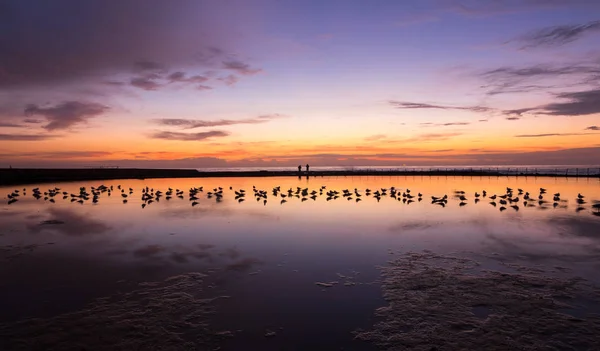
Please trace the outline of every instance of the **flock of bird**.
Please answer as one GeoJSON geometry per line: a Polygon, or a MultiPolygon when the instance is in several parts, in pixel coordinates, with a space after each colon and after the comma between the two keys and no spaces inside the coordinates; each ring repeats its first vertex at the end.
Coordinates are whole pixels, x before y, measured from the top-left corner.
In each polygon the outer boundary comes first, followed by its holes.
{"type": "MultiPolygon", "coordinates": [[[[361,202],[363,197],[372,197],[378,202],[385,196],[408,205],[414,202],[420,202],[424,199],[421,193],[414,194],[410,189],[391,188],[365,189],[362,193],[357,189],[330,190],[325,186],[321,186],[317,191],[299,187],[282,190],[281,186],[276,186],[269,191],[258,189],[253,185],[253,198],[258,202],[262,201],[265,206],[271,197],[283,204],[294,198],[298,199],[302,202],[310,200],[314,201],[319,197],[325,195],[327,202],[341,198],[350,201],[361,202]]],[[[561,198],[561,193],[556,193],[550,196],[545,188],[540,188],[538,193],[532,195],[520,188],[515,191],[507,186],[505,193],[499,195],[495,194],[489,196],[486,190],[474,193],[473,198],[475,204],[485,200],[494,207],[498,207],[501,212],[510,208],[518,212],[521,207],[537,207],[543,209],[560,207],[565,208],[567,200],[561,198]]],[[[82,204],[88,201],[98,203],[102,195],[110,196],[114,193],[120,194],[123,203],[127,203],[134,194],[134,190],[130,188],[100,185],[89,189],[81,186],[78,193],[70,193],[57,187],[42,191],[38,188],[31,189],[32,196],[36,199],[55,203],[57,199],[82,204]]],[[[147,187],[141,189],[141,207],[144,208],[152,203],[175,198],[182,199],[188,198],[192,206],[198,205],[201,196],[221,202],[224,196],[224,189],[219,187],[204,191],[204,187],[192,187],[186,191],[169,187],[166,192],[147,187]]],[[[27,188],[16,190],[7,195],[9,205],[18,201],[20,197],[27,195],[27,188]]],[[[465,191],[455,190],[452,197],[460,201],[459,206],[466,206],[469,200],[465,191]]],[[[438,196],[431,196],[431,204],[445,207],[448,203],[448,195],[438,196]]],[[[230,186],[229,189],[235,194],[234,200],[241,203],[249,197],[244,189],[235,190],[230,186]]],[[[575,200],[577,204],[576,213],[585,210],[586,198],[579,193],[575,200]]],[[[600,216],[600,200],[592,201],[591,209],[594,215],[600,216]]]]}
{"type": "MultiPolygon", "coordinates": [[[[495,194],[488,197],[486,190],[482,190],[481,194],[475,191],[474,198],[474,202],[478,203],[487,197],[489,204],[495,207],[499,207],[499,211],[505,211],[509,207],[516,211],[520,209],[519,205],[526,207],[536,207],[542,209],[546,209],[550,208],[550,202],[553,208],[559,207],[566,208],[567,200],[562,198],[560,193],[556,193],[552,195],[552,201],[545,199],[548,197],[546,188],[539,188],[539,194],[533,195],[519,188],[516,195],[512,188],[507,187],[505,193],[500,195],[495,194]]],[[[585,209],[584,205],[587,204],[584,195],[578,193],[575,201],[577,205],[576,212],[579,212],[585,209]]],[[[468,200],[465,195],[465,191],[454,191],[454,197],[460,200],[459,206],[466,206],[468,200]]],[[[445,206],[447,200],[447,196],[440,198],[432,197],[432,202],[438,205],[445,206]]],[[[600,201],[594,200],[591,207],[595,210],[594,215],[600,215],[600,201]]]]}

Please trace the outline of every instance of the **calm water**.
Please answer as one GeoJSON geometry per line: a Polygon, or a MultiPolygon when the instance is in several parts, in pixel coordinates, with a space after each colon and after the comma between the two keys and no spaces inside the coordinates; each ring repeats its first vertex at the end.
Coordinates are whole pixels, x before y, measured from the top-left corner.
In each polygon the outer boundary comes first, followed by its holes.
{"type": "Polygon", "coordinates": [[[593,200],[600,200],[600,181],[595,179],[476,177],[318,177],[314,178],[263,178],[129,180],[32,185],[23,187],[1,188],[0,223],[0,322],[6,323],[31,317],[45,318],[80,309],[95,298],[133,289],[143,282],[161,280],[180,273],[216,269],[220,272],[205,292],[207,296],[226,295],[232,297],[220,303],[212,324],[218,329],[237,331],[236,336],[224,343],[224,349],[281,349],[306,349],[318,347],[330,349],[369,349],[373,346],[352,341],[351,331],[372,326],[374,310],[385,304],[378,283],[379,267],[400,252],[425,249],[443,253],[455,252],[475,257],[494,269],[504,260],[532,266],[557,267],[600,284],[600,218],[592,208],[593,200]],[[111,196],[102,193],[97,204],[89,200],[81,204],[63,198],[62,191],[78,194],[81,186],[89,190],[102,184],[114,188],[111,196]],[[161,199],[142,208],[142,189],[146,187],[164,192],[170,188],[184,190],[184,198],[161,199]],[[410,204],[385,196],[378,201],[364,191],[394,187],[403,192],[408,188],[415,197],[410,204]],[[501,203],[491,206],[489,196],[505,194],[507,186],[514,189],[513,197],[519,197],[518,210],[507,204],[505,211],[500,211],[501,203]],[[306,188],[317,191],[315,199],[298,197],[274,198],[271,190],[278,185],[286,195],[288,189],[306,188]],[[54,202],[32,198],[32,188],[39,187],[42,193],[55,186],[61,189],[54,202]],[[326,191],[349,189],[352,198],[327,199],[326,191]],[[528,191],[535,200],[523,206],[523,195],[517,195],[517,187],[528,191]],[[189,200],[188,189],[201,186],[196,206],[189,200]],[[208,198],[206,193],[217,187],[223,187],[223,199],[208,198]],[[267,203],[253,196],[253,186],[268,193],[267,203]],[[431,203],[431,196],[439,197],[449,195],[445,207],[431,203]],[[9,205],[7,196],[17,188],[21,193],[17,201],[9,205]],[[453,195],[456,190],[466,191],[464,205],[453,195]],[[234,191],[246,189],[245,202],[239,202],[234,191]],[[537,201],[540,187],[547,189],[542,206],[537,201]],[[128,195],[126,205],[116,185],[122,185],[128,195]],[[341,282],[329,288],[318,286],[315,282],[341,282]],[[487,190],[487,196],[476,203],[474,194],[487,190]],[[265,330],[277,331],[277,336],[265,338],[265,330]],[[585,204],[575,203],[579,193],[585,196],[585,204]],[[560,193],[560,200],[553,201],[553,193],[560,193]],[[362,195],[357,203],[354,188],[362,195]],[[342,283],[351,281],[359,284],[347,286],[342,283]]]}

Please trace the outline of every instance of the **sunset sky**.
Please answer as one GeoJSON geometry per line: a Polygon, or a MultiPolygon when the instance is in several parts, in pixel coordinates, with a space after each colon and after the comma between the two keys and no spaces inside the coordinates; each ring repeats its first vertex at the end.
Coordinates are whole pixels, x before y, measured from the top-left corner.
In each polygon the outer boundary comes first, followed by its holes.
{"type": "Polygon", "coordinates": [[[0,0],[0,167],[76,167],[99,166],[200,168],[204,167],[289,166],[307,163],[316,166],[580,164],[600,164],[600,0],[223,0],[118,0],[0,0]]]}

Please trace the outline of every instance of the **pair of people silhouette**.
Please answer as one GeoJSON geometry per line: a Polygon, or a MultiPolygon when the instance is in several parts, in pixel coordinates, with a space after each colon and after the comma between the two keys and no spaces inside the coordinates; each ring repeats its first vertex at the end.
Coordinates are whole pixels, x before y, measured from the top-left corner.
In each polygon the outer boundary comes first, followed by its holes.
{"type": "MultiPolygon", "coordinates": [[[[300,164],[298,167],[298,172],[301,173],[302,171],[302,167],[300,164]]],[[[306,164],[306,171],[308,174],[309,170],[309,166],[310,168],[309,164],[306,164]]]]}

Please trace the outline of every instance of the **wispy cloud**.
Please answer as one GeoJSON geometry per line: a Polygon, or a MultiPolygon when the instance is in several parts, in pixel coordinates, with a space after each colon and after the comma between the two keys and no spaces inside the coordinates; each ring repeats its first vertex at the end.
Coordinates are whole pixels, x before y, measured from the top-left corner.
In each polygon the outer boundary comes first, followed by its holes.
{"type": "Polygon", "coordinates": [[[418,11],[403,16],[394,21],[394,24],[400,27],[416,25],[437,21],[444,17],[445,13],[474,18],[483,18],[509,14],[546,10],[560,10],[566,8],[575,8],[586,9],[592,11],[600,8],[599,4],[593,0],[432,0],[421,2],[425,4],[429,4],[429,6],[418,11]]]}
{"type": "Polygon", "coordinates": [[[5,141],[38,141],[45,140],[57,137],[56,135],[52,135],[32,134],[0,134],[0,140],[5,141]]]}
{"type": "Polygon", "coordinates": [[[506,117],[505,119],[510,121],[514,121],[519,120],[522,118],[520,117],[515,116],[511,117],[506,117]]]}
{"type": "Polygon", "coordinates": [[[563,25],[544,28],[517,39],[517,41],[524,43],[523,48],[533,48],[541,46],[560,46],[574,41],[584,36],[593,32],[600,32],[600,21],[598,20],[583,24],[575,25],[563,25]]]}
{"type": "Polygon", "coordinates": [[[55,159],[66,159],[89,158],[106,157],[114,154],[113,152],[103,151],[49,151],[47,152],[43,151],[38,152],[18,152],[7,154],[0,154],[0,157],[11,157],[15,156],[20,157],[34,158],[55,159]]]}
{"type": "Polygon", "coordinates": [[[42,116],[47,120],[48,124],[42,127],[50,131],[56,130],[67,129],[77,124],[84,123],[89,119],[103,114],[109,110],[107,106],[91,102],[71,101],[67,101],[56,105],[47,107],[43,107],[33,104],[28,105],[24,111],[27,116],[31,116],[38,115],[42,116]]]}
{"type": "Polygon", "coordinates": [[[229,86],[235,85],[240,79],[236,75],[232,75],[232,74],[227,76],[218,78],[217,80],[221,81],[225,84],[229,86]]]}
{"type": "Polygon", "coordinates": [[[161,77],[156,74],[149,74],[143,76],[130,78],[130,85],[147,91],[154,91],[159,89],[163,85],[156,81],[161,77]]]}
{"type": "Polygon", "coordinates": [[[459,0],[447,0],[442,3],[447,5],[448,10],[465,16],[476,17],[482,17],[523,12],[538,10],[556,10],[567,7],[596,8],[598,7],[594,1],[586,0],[479,0],[475,1],[459,0]]]}
{"type": "Polygon", "coordinates": [[[600,89],[592,90],[557,94],[557,98],[568,100],[570,101],[549,104],[542,107],[541,112],[546,114],[553,115],[575,116],[584,115],[588,115],[600,113],[600,89]]]}
{"type": "Polygon", "coordinates": [[[585,130],[600,131],[600,127],[598,126],[590,126],[586,128],[585,129],[585,130]]]}
{"type": "Polygon", "coordinates": [[[464,133],[460,133],[457,132],[453,133],[430,133],[418,135],[414,137],[403,140],[405,142],[420,142],[441,141],[448,140],[454,138],[454,137],[462,135],[464,133]]]}
{"type": "Polygon", "coordinates": [[[388,138],[388,136],[384,134],[375,134],[377,135],[372,135],[364,138],[364,140],[370,142],[374,141],[378,141],[383,140],[388,138]]]}
{"type": "Polygon", "coordinates": [[[156,139],[174,140],[181,141],[201,141],[213,138],[220,137],[225,137],[231,134],[225,131],[217,131],[212,131],[193,133],[170,132],[166,131],[159,131],[154,133],[149,137],[156,139]]]}
{"type": "Polygon", "coordinates": [[[452,122],[448,123],[438,124],[441,126],[463,126],[468,125],[471,123],[469,122],[452,122]]]}
{"type": "Polygon", "coordinates": [[[277,114],[271,114],[269,115],[262,115],[257,117],[237,120],[222,119],[220,120],[208,120],[186,119],[170,119],[172,118],[155,119],[154,123],[165,126],[180,127],[183,129],[189,129],[222,126],[226,126],[242,124],[260,124],[284,117],[283,115],[277,114]]]}
{"type": "Polygon", "coordinates": [[[509,110],[503,111],[504,114],[513,116],[506,119],[518,118],[524,114],[530,112],[540,115],[573,116],[577,116],[590,115],[600,113],[600,89],[594,89],[584,91],[559,93],[554,96],[561,100],[568,100],[564,102],[557,102],[530,108],[526,108],[515,110],[509,110]]]}
{"type": "MultiPolygon", "coordinates": [[[[202,75],[194,75],[188,76],[184,71],[176,71],[164,76],[160,73],[152,72],[131,78],[129,84],[132,86],[148,91],[155,91],[167,87],[171,84],[195,85],[196,90],[211,90],[212,87],[203,84],[211,79],[202,75]]],[[[232,79],[233,84],[238,81],[236,79],[234,83],[232,79]]]]}
{"type": "Polygon", "coordinates": [[[508,116],[510,116],[505,119],[512,120],[516,120],[520,119],[523,115],[524,114],[531,111],[536,110],[536,108],[520,108],[522,109],[505,110],[504,109],[503,114],[508,116]]]}
{"type": "Polygon", "coordinates": [[[134,68],[134,72],[149,72],[147,71],[155,72],[159,72],[163,73],[167,70],[165,65],[161,63],[153,61],[147,60],[139,60],[135,62],[134,62],[133,66],[134,68]]]}
{"type": "Polygon", "coordinates": [[[438,153],[451,152],[455,150],[453,149],[439,149],[435,150],[426,150],[423,152],[434,153],[438,153]]]}
{"type": "Polygon", "coordinates": [[[188,83],[203,83],[209,80],[209,78],[201,75],[195,75],[188,77],[187,77],[185,72],[179,71],[172,73],[168,75],[167,79],[171,82],[188,83]]]}
{"type": "Polygon", "coordinates": [[[223,64],[223,68],[237,72],[238,74],[247,75],[253,75],[262,72],[262,69],[251,68],[249,64],[244,63],[240,61],[224,61],[223,64]]]}
{"type": "Polygon", "coordinates": [[[19,128],[23,127],[23,125],[15,123],[7,122],[0,122],[0,128],[19,128]]]}
{"type": "Polygon", "coordinates": [[[600,73],[600,63],[591,61],[589,62],[578,62],[561,65],[539,64],[523,67],[515,67],[507,66],[485,71],[477,74],[487,83],[481,87],[486,90],[486,95],[493,96],[493,95],[517,93],[542,92],[554,89],[580,86],[589,84],[590,80],[596,78],[600,73]],[[567,83],[563,80],[558,83],[558,78],[568,78],[572,81],[567,83]],[[535,84],[537,83],[547,83],[545,84],[535,84]]]}
{"type": "Polygon", "coordinates": [[[595,65],[568,65],[562,66],[556,65],[540,64],[522,68],[510,67],[501,67],[493,70],[489,70],[482,73],[482,76],[498,79],[509,78],[544,76],[554,76],[579,74],[600,73],[600,68],[595,65]]]}
{"type": "Polygon", "coordinates": [[[126,85],[126,83],[124,82],[113,80],[107,80],[100,83],[108,86],[117,87],[122,87],[126,85]]]}
{"type": "Polygon", "coordinates": [[[462,110],[476,112],[489,112],[494,110],[488,107],[482,106],[453,106],[423,103],[407,102],[391,100],[388,102],[394,107],[400,109],[431,109],[454,110],[462,110]]]}
{"type": "Polygon", "coordinates": [[[434,127],[432,126],[438,127],[457,126],[464,126],[472,124],[469,122],[454,122],[442,123],[438,123],[424,122],[426,123],[421,123],[419,124],[425,127],[434,127]]]}
{"type": "Polygon", "coordinates": [[[543,134],[529,134],[515,135],[515,137],[520,138],[534,138],[547,137],[568,136],[576,136],[585,135],[598,134],[596,133],[547,133],[543,134]]]}

